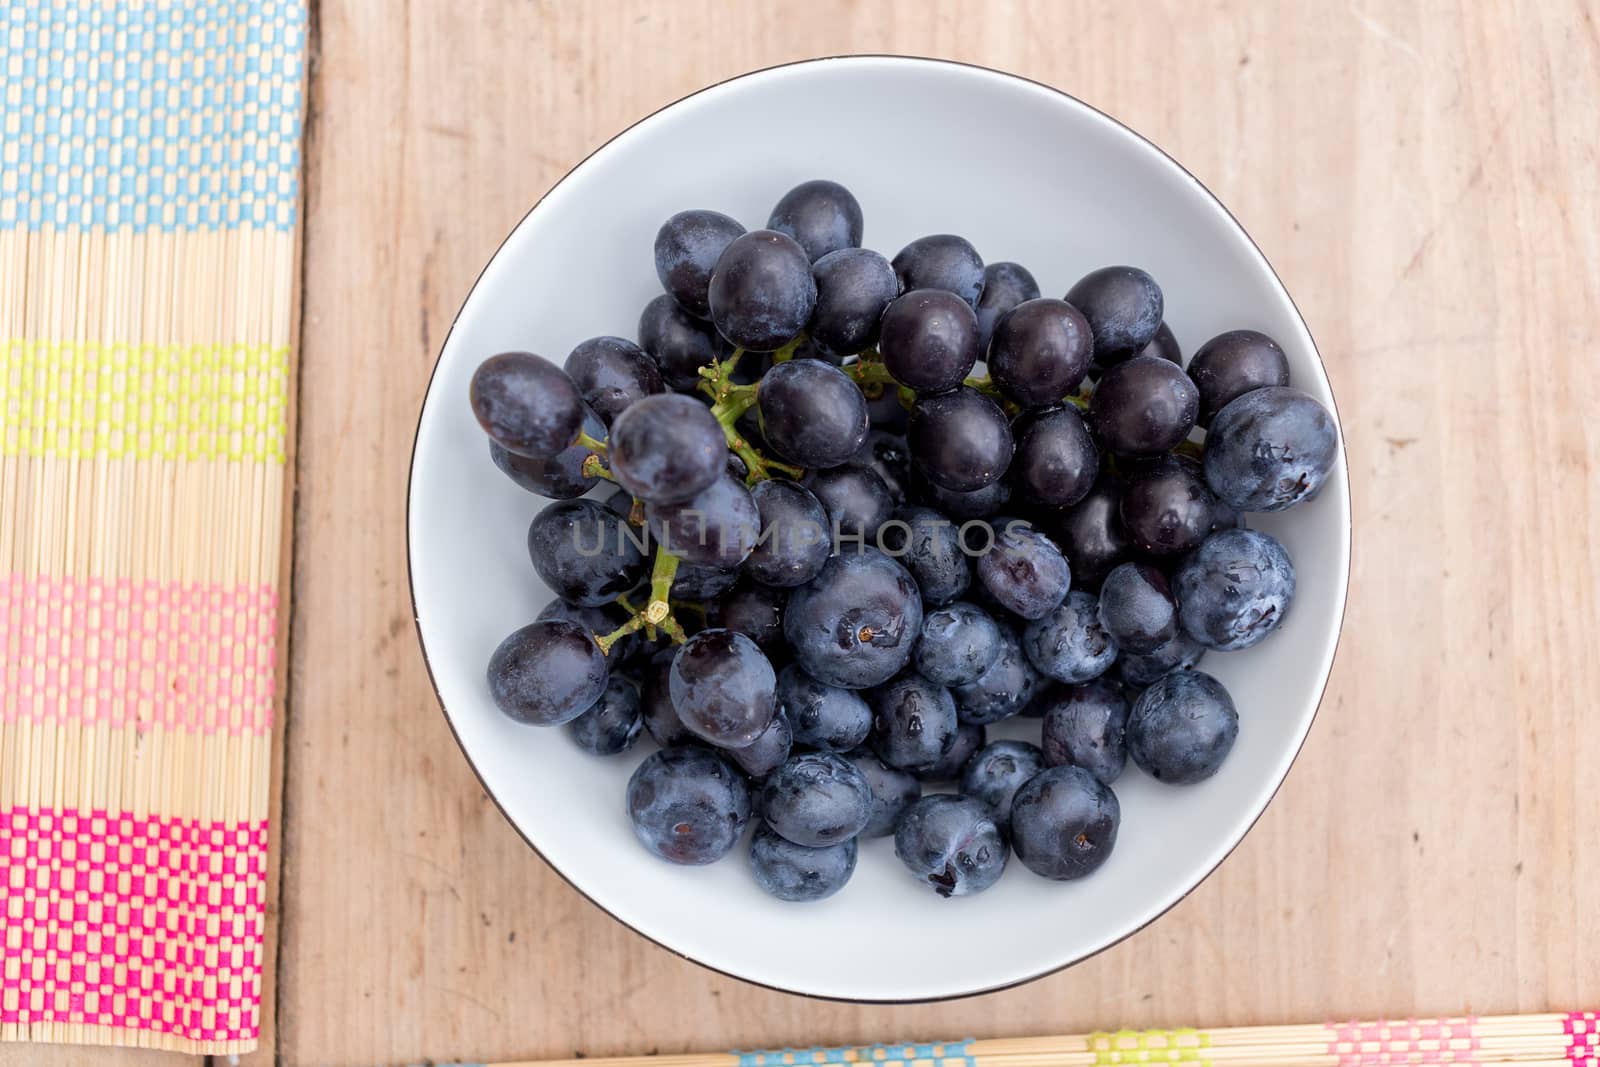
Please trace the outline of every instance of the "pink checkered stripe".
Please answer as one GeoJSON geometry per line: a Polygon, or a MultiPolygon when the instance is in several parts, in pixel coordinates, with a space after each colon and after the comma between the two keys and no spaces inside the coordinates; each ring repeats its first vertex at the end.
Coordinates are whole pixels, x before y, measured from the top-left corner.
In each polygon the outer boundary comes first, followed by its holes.
{"type": "Polygon", "coordinates": [[[1562,1029],[1569,1037],[1568,1058],[1577,1067],[1600,1067],[1600,1012],[1573,1012],[1568,1014],[1562,1029]]]}
{"type": "Polygon", "coordinates": [[[237,823],[18,807],[0,815],[0,1023],[78,1023],[161,1033],[203,1042],[247,1041],[258,1038],[265,912],[268,835],[266,820],[237,823]]]}
{"type": "Polygon", "coordinates": [[[29,577],[0,575],[0,723],[28,720],[38,723],[159,727],[189,732],[263,736],[271,730],[275,682],[276,594],[272,586],[67,577],[29,577]]]}
{"type": "Polygon", "coordinates": [[[1475,1032],[1475,1017],[1457,1019],[1389,1020],[1327,1024],[1330,1053],[1337,1056],[1341,1067],[1385,1067],[1404,1064],[1471,1064],[1479,1060],[1479,1042],[1475,1032]]]}

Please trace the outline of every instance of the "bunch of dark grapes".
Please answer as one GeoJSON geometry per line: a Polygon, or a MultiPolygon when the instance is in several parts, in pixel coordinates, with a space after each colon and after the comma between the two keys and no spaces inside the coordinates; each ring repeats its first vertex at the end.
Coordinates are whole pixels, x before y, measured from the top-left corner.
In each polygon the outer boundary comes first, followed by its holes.
{"type": "Polygon", "coordinates": [[[1113,786],[1128,762],[1162,783],[1193,783],[1217,773],[1241,728],[1233,700],[1201,659],[1255,645],[1283,625],[1293,603],[1296,569],[1279,541],[1244,524],[1248,512],[1277,512],[1316,498],[1336,464],[1340,442],[1328,411],[1290,382],[1287,356],[1270,336],[1236,329],[1202,344],[1185,367],[1154,277],[1132,266],[1101,267],[1053,298],[1017,263],[988,263],[959,235],[923,236],[889,258],[862,247],[863,211],[844,186],[817,179],[785,193],[760,230],[708,209],[683,211],[662,224],[653,251],[663,290],[642,312],[637,341],[605,336],[580,343],[561,367],[527,352],[494,354],[474,374],[470,399],[496,465],[521,487],[552,499],[528,529],[532,569],[560,598],[493,651],[486,681],[495,704],[520,723],[564,726],[586,753],[617,756],[648,736],[658,748],[637,765],[624,802],[640,843],[672,863],[709,864],[733,849],[759,812],[747,856],[757,883],[784,901],[818,900],[839,891],[854,872],[860,837],[893,836],[895,853],[916,877],[945,897],[979,892],[1000,877],[1011,855],[1044,878],[1071,880],[1094,872],[1114,849],[1121,815],[1113,786]],[[1038,740],[988,740],[989,727],[1016,717],[1038,740]]]}

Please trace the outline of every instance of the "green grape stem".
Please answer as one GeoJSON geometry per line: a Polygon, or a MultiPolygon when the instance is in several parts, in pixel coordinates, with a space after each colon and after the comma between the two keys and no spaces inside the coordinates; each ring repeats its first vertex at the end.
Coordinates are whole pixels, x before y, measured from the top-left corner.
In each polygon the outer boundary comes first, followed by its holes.
{"type": "Polygon", "coordinates": [[[584,448],[600,456],[608,455],[608,443],[594,438],[584,432],[580,431],[575,444],[584,448]]]}
{"type": "Polygon", "coordinates": [[[581,469],[582,474],[587,477],[596,477],[615,482],[616,480],[604,463],[599,455],[591,453],[583,462],[581,469]]]}

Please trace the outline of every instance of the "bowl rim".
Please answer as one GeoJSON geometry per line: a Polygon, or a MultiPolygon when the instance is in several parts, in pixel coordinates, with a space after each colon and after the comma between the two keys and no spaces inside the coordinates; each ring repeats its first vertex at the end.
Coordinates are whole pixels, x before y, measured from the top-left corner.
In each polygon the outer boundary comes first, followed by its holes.
{"type": "Polygon", "coordinates": [[[851,1004],[904,1005],[940,1003],[1007,991],[1056,974],[1098,956],[1139,933],[1169,913],[1209,880],[1251,833],[1286,783],[1315,725],[1336,665],[1348,605],[1353,553],[1353,504],[1345,437],[1335,391],[1320,349],[1297,303],[1266,255],[1238,218],[1203,182],[1161,147],[1115,117],[1061,88],[1013,72],[945,57],[866,52],[809,57],[750,69],[701,86],[640,116],[599,143],[551,184],[502,238],[473,281],[440,342],[419,406],[407,472],[406,523],[407,587],[418,645],[439,712],[479,785],[509,826],[547,867],[594,908],[654,946],[710,972],[772,992],[814,1000],[851,1004]],[[674,948],[622,918],[595,899],[551,860],[508,813],[463,743],[438,686],[417,610],[411,515],[422,421],[445,353],[458,322],[488,270],[510,240],[547,198],[591,159],[621,137],[668,110],[705,93],[747,79],[791,68],[859,60],[889,61],[896,64],[946,66],[1019,82],[1051,93],[1134,138],[1176,168],[1230,221],[1264,266],[1308,338],[1328,391],[1345,467],[1346,497],[1342,521],[1346,561],[1334,629],[1332,655],[1309,720],[1284,770],[1265,801],[1216,862],[1187,888],[1149,918],[1095,949],[1065,962],[998,984],[932,996],[904,998],[868,998],[799,991],[726,970],[674,948]]]}

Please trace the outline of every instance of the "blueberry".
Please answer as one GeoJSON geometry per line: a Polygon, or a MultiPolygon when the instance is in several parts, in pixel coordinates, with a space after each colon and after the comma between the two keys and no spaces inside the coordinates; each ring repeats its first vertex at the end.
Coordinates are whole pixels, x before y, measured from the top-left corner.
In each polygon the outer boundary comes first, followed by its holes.
{"type": "Polygon", "coordinates": [[[726,754],[753,779],[760,780],[765,778],[788,759],[792,746],[792,733],[788,719],[780,705],[766,729],[749,745],[729,750],[726,754]]]}
{"type": "Polygon", "coordinates": [[[1099,868],[1110,855],[1115,845],[1120,821],[1120,804],[1110,788],[1081,767],[1060,765],[1041,772],[1018,790],[1012,804],[1011,835],[1020,862],[1034,873],[1055,880],[1070,880],[1084,877],[1099,868]]]}
{"type": "Polygon", "coordinates": [[[1172,585],[1179,604],[1179,622],[1187,636],[1208,648],[1229,651],[1251,647],[1280,626],[1292,603],[1296,585],[1295,569],[1284,547],[1268,534],[1246,529],[1228,529],[1212,535],[1178,567],[1172,585]]]}
{"type": "Polygon", "coordinates": [[[1115,661],[1118,650],[1117,645],[1100,621],[1098,598],[1085,592],[1074,591],[1056,608],[1043,617],[1028,624],[1023,633],[1023,647],[1030,661],[1043,674],[1050,678],[1071,684],[1086,682],[1103,674],[1115,661]]]}
{"type": "Polygon", "coordinates": [[[962,774],[960,784],[962,794],[981,801],[988,807],[997,824],[1003,829],[1008,827],[1013,796],[1021,786],[1045,768],[1045,758],[1039,747],[1022,741],[1002,740],[986,745],[968,761],[962,774]]]}
{"type": "Polygon", "coordinates": [[[720,256],[709,282],[708,299],[711,317],[719,333],[730,343],[742,349],[761,352],[776,350],[798,335],[811,317],[816,302],[816,287],[811,270],[811,259],[792,237],[772,230],[758,230],[743,234],[732,241],[720,256]]]}
{"type": "Polygon", "coordinates": [[[743,564],[744,571],[758,581],[768,585],[788,588],[805,584],[820,572],[830,552],[830,520],[822,505],[810,491],[793,482],[781,479],[759,482],[750,492],[759,516],[760,537],[743,564]]]}
{"type": "Polygon", "coordinates": [[[960,777],[963,769],[973,756],[987,744],[987,729],[984,725],[959,722],[954,742],[944,755],[930,764],[914,768],[913,773],[921,781],[931,783],[955,783],[960,777]]]}
{"type": "Polygon", "coordinates": [[[1230,506],[1239,511],[1280,512],[1302,501],[1315,498],[1327,480],[1338,458],[1338,436],[1332,417],[1320,403],[1304,393],[1288,387],[1272,387],[1247,392],[1224,407],[1213,420],[1206,439],[1204,462],[1205,478],[1211,489],[1230,506]]]}
{"type": "Polygon", "coordinates": [[[858,847],[855,839],[818,848],[794,844],[763,825],[753,835],[750,856],[752,872],[757,883],[767,893],[785,902],[806,902],[824,899],[838,892],[849,880],[855,868],[858,847]]]}
{"type": "Polygon", "coordinates": [[[919,641],[913,656],[914,663],[920,675],[937,684],[947,686],[963,685],[975,682],[1000,654],[1002,642],[999,625],[981,608],[966,602],[956,602],[925,613],[919,641]]]}
{"type": "Polygon", "coordinates": [[[776,708],[775,689],[776,677],[769,661],[749,637],[727,630],[713,629],[699,632],[678,649],[668,680],[673,705],[685,726],[699,737],[721,747],[739,748],[754,742],[770,724],[776,708]]]}
{"type": "MultiPolygon", "coordinates": [[[[593,453],[586,447],[575,444],[546,459],[537,459],[510,453],[491,438],[489,445],[492,463],[517,485],[526,490],[549,498],[562,500],[579,498],[599,484],[600,476],[585,473],[584,465],[593,453]]],[[[592,411],[585,407],[583,427],[585,433],[598,440],[605,440],[607,428],[592,411]]]]}
{"type": "Polygon", "coordinates": [[[932,508],[913,506],[900,509],[881,530],[880,537],[884,549],[906,567],[916,580],[924,601],[929,604],[943,603],[963,594],[971,583],[971,561],[961,546],[959,525],[932,508]]]}
{"type": "MultiPolygon", "coordinates": [[[[857,354],[878,338],[880,320],[885,309],[899,294],[898,281],[889,263],[877,252],[852,247],[830,253],[813,262],[813,273],[817,288],[817,301],[808,330],[810,340],[817,350],[815,355],[838,363],[839,357],[857,354]]],[[[805,358],[797,350],[795,358],[805,358]]]]}
{"type": "Polygon", "coordinates": [[[946,234],[938,234],[919,238],[906,246],[891,260],[904,292],[920,289],[944,289],[955,293],[971,306],[976,307],[984,285],[984,265],[975,248],[962,237],[946,234]]]}
{"type": "Polygon", "coordinates": [[[707,625],[730,630],[747,635],[764,649],[774,645],[782,638],[782,616],[787,594],[784,590],[768,586],[742,578],[734,588],[710,604],[707,610],[707,625]]]}
{"type": "Polygon", "coordinates": [[[1239,720],[1231,697],[1219,681],[1205,672],[1186,670],[1171,672],[1148,687],[1133,704],[1127,727],[1127,747],[1132,760],[1155,779],[1172,784],[1188,784],[1208,778],[1218,770],[1236,740],[1239,720]]]}
{"type": "Polygon", "coordinates": [[[1017,714],[1027,706],[1044,682],[1024,652],[1018,636],[1009,626],[1001,625],[1001,649],[994,660],[974,682],[953,687],[952,692],[961,722],[983,725],[999,721],[1017,714]]]}
{"type": "Polygon", "coordinates": [[[958,728],[957,708],[950,692],[910,670],[872,691],[869,697],[874,714],[871,744],[878,756],[892,766],[911,771],[937,763],[955,745],[958,728]]]}
{"type": "Polygon", "coordinates": [[[1004,314],[1025,301],[1037,299],[1042,293],[1032,274],[1019,264],[1003,261],[988,264],[984,270],[984,284],[976,309],[979,331],[979,353],[987,352],[997,323],[1004,314]]]}
{"type": "Polygon", "coordinates": [[[866,826],[871,814],[873,793],[865,778],[854,765],[835,753],[805,753],[792,756],[768,776],[762,790],[762,815],[772,829],[789,841],[810,847],[821,847],[853,839],[866,826]]]}
{"type": "Polygon", "coordinates": [[[800,665],[817,680],[846,688],[865,688],[885,682],[908,663],[922,620],[922,604],[915,580],[898,562],[873,549],[858,553],[850,551],[831,557],[816,578],[792,593],[785,615],[785,634],[800,665]]]}
{"type": "Polygon", "coordinates": [[[676,646],[656,651],[644,669],[643,676],[641,709],[644,727],[654,741],[663,748],[693,743],[697,740],[680,719],[671,699],[670,690],[671,667],[676,654],[676,646]]]}
{"type": "Polygon", "coordinates": [[[793,238],[813,262],[839,250],[859,248],[862,239],[863,215],[858,201],[844,186],[829,180],[816,179],[804,182],[787,192],[772,210],[767,224],[769,229],[793,238]]]}
{"type": "Polygon", "coordinates": [[[585,627],[565,620],[543,620],[524,626],[505,638],[492,655],[487,668],[487,681],[492,699],[503,713],[518,722],[536,725],[558,725],[581,715],[603,694],[608,678],[607,658],[585,627]]]}
{"type": "Polygon", "coordinates": [[[1148,653],[1131,653],[1123,648],[1116,667],[1118,676],[1125,684],[1141,688],[1149,685],[1172,670],[1190,668],[1197,664],[1205,652],[1205,647],[1180,630],[1172,639],[1148,653]]]}
{"type": "Polygon", "coordinates": [[[921,796],[921,784],[912,773],[889,766],[867,749],[858,749],[846,755],[846,759],[862,773],[873,794],[870,818],[859,836],[870,838],[883,837],[892,834],[901,814],[921,796]]]}
{"type": "Polygon", "coordinates": [[[835,530],[843,545],[858,538],[865,544],[874,544],[880,529],[893,513],[894,503],[892,495],[882,479],[870,469],[847,465],[810,473],[804,484],[821,503],[828,516],[831,536],[835,530]]]}
{"type": "Polygon", "coordinates": [[[854,749],[865,741],[872,727],[872,713],[865,699],[855,691],[825,684],[811,677],[799,665],[791,664],[779,672],[776,691],[779,704],[787,713],[796,745],[825,751],[844,752],[854,749]]]}
{"type": "Polygon", "coordinates": [[[663,287],[686,312],[702,320],[711,317],[708,293],[714,267],[730,243],[745,233],[744,227],[728,216],[711,210],[688,210],[673,215],[660,228],[654,242],[655,269],[663,287]]]}
{"type": "Polygon", "coordinates": [[[723,353],[725,344],[710,323],[694,317],[668,295],[664,294],[649,302],[641,315],[637,330],[640,345],[656,363],[664,383],[672,389],[686,392],[695,390],[702,379],[698,372],[712,363],[723,353]]]}
{"type": "Polygon", "coordinates": [[[1072,765],[1082,767],[1108,786],[1120,776],[1127,759],[1125,734],[1129,710],[1127,697],[1119,685],[1099,679],[1083,685],[1052,687],[1041,702],[1044,712],[1041,746],[1048,766],[1072,765]]]}
{"type": "Polygon", "coordinates": [[[1094,362],[1103,367],[1109,367],[1144,349],[1154,338],[1162,321],[1164,306],[1162,290],[1149,274],[1137,268],[1125,266],[1113,266],[1095,270],[1078,281],[1066,294],[1066,300],[1082,313],[1092,330],[1094,362]]]}
{"type": "Polygon", "coordinates": [[[1199,425],[1208,426],[1217,413],[1234,399],[1254,389],[1288,385],[1290,376],[1287,357],[1282,348],[1270,337],[1255,330],[1232,330],[1214,337],[1196,351],[1187,371],[1200,393],[1199,425]]]}
{"type": "Polygon", "coordinates": [[[567,357],[565,368],[585,402],[607,426],[632,403],[646,396],[662,393],[665,388],[656,363],[641,347],[620,337],[603,336],[582,341],[567,357]]]}
{"type": "Polygon", "coordinates": [[[1059,548],[1045,535],[1022,522],[1011,520],[996,520],[992,547],[978,559],[976,568],[979,579],[990,594],[1008,610],[1025,619],[1040,619],[1061,604],[1071,587],[1071,571],[1059,548]]]}
{"type": "Polygon", "coordinates": [[[636,836],[647,849],[664,860],[686,865],[704,865],[719,859],[729,851],[742,835],[751,814],[751,797],[742,775],[722,757],[707,748],[687,746],[659,750],[646,758],[634,772],[627,787],[626,806],[636,836]]]}
{"type": "Polygon", "coordinates": [[[1149,653],[1172,640],[1178,633],[1177,608],[1166,577],[1155,567],[1139,563],[1125,563],[1115,568],[1106,578],[1101,588],[1098,609],[1100,622],[1121,651],[1137,654],[1149,653]]]}
{"type": "Polygon", "coordinates": [[[587,711],[567,723],[567,728],[578,745],[586,751],[596,755],[615,755],[625,751],[633,745],[642,729],[640,690],[633,682],[613,675],[599,698],[587,711]]]}
{"type": "Polygon", "coordinates": [[[972,798],[937,793],[917,800],[904,812],[895,831],[895,852],[910,872],[943,897],[964,896],[980,892],[994,884],[1003,872],[1010,854],[1003,834],[985,803],[972,798]]]}

